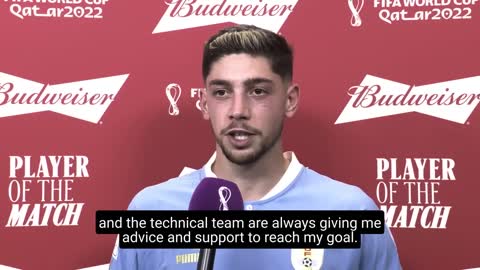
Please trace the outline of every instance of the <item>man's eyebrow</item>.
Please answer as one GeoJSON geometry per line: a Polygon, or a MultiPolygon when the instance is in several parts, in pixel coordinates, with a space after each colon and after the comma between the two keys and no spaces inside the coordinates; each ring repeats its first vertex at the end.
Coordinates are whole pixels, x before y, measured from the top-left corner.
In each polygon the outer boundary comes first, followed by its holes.
{"type": "Polygon", "coordinates": [[[260,77],[256,78],[252,78],[248,79],[242,83],[242,84],[248,88],[253,86],[257,84],[264,83],[274,84],[272,83],[274,82],[270,79],[260,77]]]}
{"type": "MultiPolygon", "coordinates": [[[[251,87],[257,84],[264,83],[273,84],[273,80],[265,78],[259,77],[255,78],[250,78],[244,81],[242,84],[247,88],[251,87]]],[[[208,84],[208,86],[222,86],[231,87],[232,85],[232,83],[227,80],[219,79],[212,79],[208,84]]]]}
{"type": "Polygon", "coordinates": [[[211,80],[208,84],[208,86],[218,85],[219,86],[231,86],[231,83],[229,81],[220,79],[213,79],[215,80],[211,80]]]}

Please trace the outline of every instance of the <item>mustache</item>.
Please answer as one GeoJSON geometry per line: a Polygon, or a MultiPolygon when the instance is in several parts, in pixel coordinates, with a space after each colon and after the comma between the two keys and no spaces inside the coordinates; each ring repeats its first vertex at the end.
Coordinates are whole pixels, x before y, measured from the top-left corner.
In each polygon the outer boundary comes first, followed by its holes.
{"type": "Polygon", "coordinates": [[[228,133],[231,129],[242,129],[254,134],[260,134],[261,136],[262,132],[261,131],[244,123],[235,122],[231,122],[227,127],[222,129],[221,132],[222,135],[224,135],[228,133]]]}

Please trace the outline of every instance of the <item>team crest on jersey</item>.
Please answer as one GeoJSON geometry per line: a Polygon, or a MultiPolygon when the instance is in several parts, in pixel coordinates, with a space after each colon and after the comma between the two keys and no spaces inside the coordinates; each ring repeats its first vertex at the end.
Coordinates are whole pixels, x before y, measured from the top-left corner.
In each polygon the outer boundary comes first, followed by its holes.
{"type": "Polygon", "coordinates": [[[324,255],[324,249],[315,249],[306,248],[302,249],[291,249],[291,263],[295,270],[320,270],[323,263],[324,255]]]}

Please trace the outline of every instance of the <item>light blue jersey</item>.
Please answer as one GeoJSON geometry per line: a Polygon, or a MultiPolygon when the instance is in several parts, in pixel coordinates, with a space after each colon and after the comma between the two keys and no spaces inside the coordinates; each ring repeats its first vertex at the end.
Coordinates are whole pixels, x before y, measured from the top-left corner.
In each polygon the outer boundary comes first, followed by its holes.
{"type": "MultiPolygon", "coordinates": [[[[361,249],[217,249],[214,266],[214,270],[308,270],[354,270],[358,269],[367,270],[392,270],[401,269],[396,247],[387,226],[384,234],[374,234],[362,235],[361,249]]],[[[378,210],[373,200],[357,187],[333,180],[301,165],[294,156],[284,176],[269,195],[258,201],[245,201],[245,209],[250,210],[378,210]]],[[[183,176],[175,178],[154,186],[148,187],[137,194],[129,205],[129,210],[187,210],[191,196],[196,187],[203,178],[213,175],[207,162],[206,167],[183,176]]],[[[119,249],[115,247],[110,266],[111,270],[136,270],[196,270],[199,249],[119,249]]]]}

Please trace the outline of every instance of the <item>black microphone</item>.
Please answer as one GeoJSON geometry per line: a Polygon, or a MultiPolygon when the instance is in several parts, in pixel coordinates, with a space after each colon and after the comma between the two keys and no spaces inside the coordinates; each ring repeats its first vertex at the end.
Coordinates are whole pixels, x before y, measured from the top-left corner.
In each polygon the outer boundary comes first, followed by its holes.
{"type": "MultiPolygon", "coordinates": [[[[199,184],[192,195],[189,206],[189,211],[207,210],[214,211],[244,210],[243,198],[237,185],[233,182],[217,178],[204,178],[199,184]]],[[[200,249],[197,267],[197,270],[213,270],[216,249],[206,249],[200,249]]]]}

